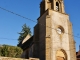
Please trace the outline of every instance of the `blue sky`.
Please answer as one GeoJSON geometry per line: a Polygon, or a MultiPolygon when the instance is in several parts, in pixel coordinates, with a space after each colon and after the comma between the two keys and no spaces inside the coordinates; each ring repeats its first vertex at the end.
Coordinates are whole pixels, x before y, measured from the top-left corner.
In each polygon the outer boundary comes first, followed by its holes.
{"type": "MultiPolygon", "coordinates": [[[[0,44],[5,44],[12,45],[16,46],[18,42],[17,40],[19,36],[18,32],[20,32],[22,28],[22,25],[26,23],[31,29],[32,33],[33,31],[33,27],[34,27],[36,23],[33,22],[20,17],[5,11],[1,9],[0,10],[0,44]]],[[[39,18],[40,12],[39,6],[41,1],[42,0],[0,0],[0,7],[2,7],[6,9],[21,15],[25,17],[29,18],[35,21],[37,21],[38,16],[39,18]]],[[[78,51],[79,48],[78,47],[80,43],[80,23],[79,19],[80,21],[80,0],[64,0],[65,9],[66,13],[70,16],[70,21],[72,22],[73,26],[73,32],[75,36],[79,36],[79,37],[74,37],[74,39],[76,42],[76,50],[78,51]]]]}

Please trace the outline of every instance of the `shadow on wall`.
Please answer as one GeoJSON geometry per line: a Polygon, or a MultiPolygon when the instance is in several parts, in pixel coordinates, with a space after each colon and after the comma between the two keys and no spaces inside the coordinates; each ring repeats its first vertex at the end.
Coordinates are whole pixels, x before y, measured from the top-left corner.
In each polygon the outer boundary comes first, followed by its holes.
{"type": "Polygon", "coordinates": [[[0,57],[0,60],[40,60],[37,58],[31,58],[27,59],[17,58],[5,57],[0,57]]]}

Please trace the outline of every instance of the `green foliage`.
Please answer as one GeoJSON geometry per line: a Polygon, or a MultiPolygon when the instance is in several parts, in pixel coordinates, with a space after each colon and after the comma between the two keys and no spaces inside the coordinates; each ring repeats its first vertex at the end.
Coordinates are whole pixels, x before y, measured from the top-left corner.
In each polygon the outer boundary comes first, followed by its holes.
{"type": "Polygon", "coordinates": [[[28,34],[31,36],[31,32],[29,26],[28,27],[25,23],[22,27],[22,31],[19,33],[20,35],[18,39],[19,44],[28,34]]]}
{"type": "Polygon", "coordinates": [[[0,47],[0,56],[8,57],[12,57],[19,58],[21,56],[22,52],[23,52],[21,48],[15,46],[3,45],[1,46],[0,47]]]}

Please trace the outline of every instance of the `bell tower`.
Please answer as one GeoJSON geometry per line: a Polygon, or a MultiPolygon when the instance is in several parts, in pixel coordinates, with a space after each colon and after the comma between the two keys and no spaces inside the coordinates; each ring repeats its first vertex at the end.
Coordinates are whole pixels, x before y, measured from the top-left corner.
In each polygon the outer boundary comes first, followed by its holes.
{"type": "Polygon", "coordinates": [[[40,5],[40,11],[41,15],[48,9],[53,9],[51,10],[62,12],[60,13],[65,13],[63,0],[42,0],[41,4],[40,5]]]}
{"type": "Polygon", "coordinates": [[[42,0],[42,2],[40,4],[40,16],[37,21],[38,21],[38,22],[34,28],[34,43],[35,41],[34,47],[34,51],[33,56],[39,58],[41,59],[39,60],[76,60],[75,42],[73,37],[72,26],[72,25],[69,19],[69,15],[68,15],[65,13],[63,0],[42,0]]]}

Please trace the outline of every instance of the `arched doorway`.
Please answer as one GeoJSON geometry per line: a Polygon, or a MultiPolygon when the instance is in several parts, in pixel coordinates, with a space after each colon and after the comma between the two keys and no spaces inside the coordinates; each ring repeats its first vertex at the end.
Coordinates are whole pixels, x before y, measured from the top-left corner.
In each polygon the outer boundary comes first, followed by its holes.
{"type": "Polygon", "coordinates": [[[56,60],[67,60],[67,55],[65,51],[61,49],[59,50],[57,50],[56,55],[56,60]]]}

